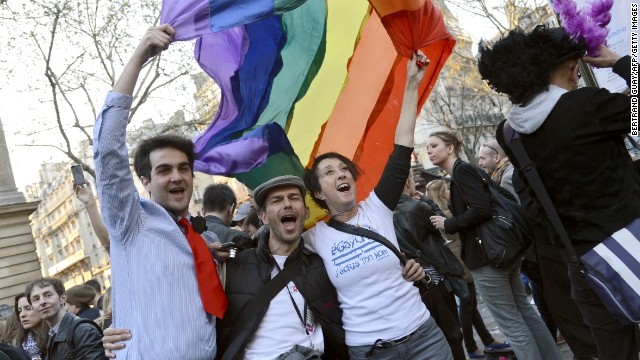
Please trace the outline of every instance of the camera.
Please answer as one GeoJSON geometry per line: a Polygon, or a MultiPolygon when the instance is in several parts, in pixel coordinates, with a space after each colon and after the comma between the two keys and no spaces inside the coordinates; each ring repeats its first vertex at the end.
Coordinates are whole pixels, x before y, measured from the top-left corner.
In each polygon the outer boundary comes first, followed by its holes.
{"type": "Polygon", "coordinates": [[[234,259],[238,251],[243,250],[233,242],[230,242],[222,244],[219,250],[221,251],[225,251],[229,253],[229,257],[230,259],[234,259]]]}

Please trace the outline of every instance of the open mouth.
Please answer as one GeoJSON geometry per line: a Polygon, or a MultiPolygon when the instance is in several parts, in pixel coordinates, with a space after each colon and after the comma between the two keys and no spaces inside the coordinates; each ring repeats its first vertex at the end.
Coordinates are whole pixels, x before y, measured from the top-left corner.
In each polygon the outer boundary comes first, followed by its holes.
{"type": "Polygon", "coordinates": [[[338,185],[337,190],[341,192],[346,192],[350,190],[350,185],[346,183],[345,183],[338,185]]]}
{"type": "Polygon", "coordinates": [[[280,220],[286,230],[291,230],[295,229],[297,220],[297,216],[293,214],[287,214],[282,216],[280,220]]]}
{"type": "Polygon", "coordinates": [[[173,195],[180,196],[184,194],[185,190],[184,188],[178,187],[179,188],[174,188],[170,190],[169,189],[169,193],[173,195]]]}

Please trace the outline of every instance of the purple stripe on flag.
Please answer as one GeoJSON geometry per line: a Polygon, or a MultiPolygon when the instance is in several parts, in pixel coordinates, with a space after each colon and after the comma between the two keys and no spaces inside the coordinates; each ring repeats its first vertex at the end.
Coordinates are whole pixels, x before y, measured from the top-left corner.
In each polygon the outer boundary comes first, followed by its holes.
{"type": "Polygon", "coordinates": [[[196,153],[200,152],[214,135],[230,124],[238,116],[238,106],[234,98],[231,82],[231,78],[240,67],[248,46],[248,41],[244,26],[243,26],[216,33],[206,34],[196,42],[195,51],[195,57],[203,70],[212,77],[221,90],[221,99],[218,110],[207,130],[194,139],[196,153]]]}
{"type": "Polygon", "coordinates": [[[189,40],[210,32],[209,4],[209,0],[193,0],[189,1],[179,0],[163,0],[160,17],[160,24],[168,23],[176,30],[176,34],[174,40],[189,40]]]}
{"type": "Polygon", "coordinates": [[[212,147],[202,152],[197,153],[197,158],[194,168],[197,171],[215,175],[228,175],[245,172],[263,164],[269,156],[279,153],[288,152],[293,153],[293,150],[285,132],[279,124],[275,123],[270,123],[259,127],[249,132],[239,139],[212,147]]]}
{"type": "Polygon", "coordinates": [[[246,172],[264,163],[269,153],[269,144],[262,138],[242,138],[225,144],[219,145],[210,151],[204,154],[199,154],[194,164],[194,170],[203,173],[219,175],[230,175],[234,173],[246,172]]]}
{"type": "MultiPolygon", "coordinates": [[[[221,116],[214,119],[215,124],[206,131],[206,142],[203,137],[198,140],[197,152],[207,152],[219,144],[226,143],[241,136],[245,130],[249,129],[255,125],[260,115],[268,103],[273,80],[282,66],[282,62],[279,56],[279,52],[286,39],[281,29],[281,21],[279,16],[275,16],[244,26],[249,44],[241,64],[230,80],[233,98],[237,107],[237,115],[233,117],[221,116]]],[[[206,57],[215,57],[218,49],[200,45],[201,61],[206,57]],[[214,51],[206,54],[201,51],[214,51]]],[[[228,88],[226,83],[222,90],[226,92],[228,88]]]]}

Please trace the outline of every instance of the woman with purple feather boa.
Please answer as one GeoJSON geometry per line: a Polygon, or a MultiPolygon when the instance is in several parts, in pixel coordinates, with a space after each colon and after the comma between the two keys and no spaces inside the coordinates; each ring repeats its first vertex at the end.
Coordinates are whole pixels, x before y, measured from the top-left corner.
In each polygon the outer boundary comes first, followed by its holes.
{"type": "MultiPolygon", "coordinates": [[[[591,33],[583,31],[580,36],[571,36],[576,32],[563,29],[539,26],[530,33],[514,30],[490,47],[481,47],[478,67],[481,75],[497,91],[507,95],[513,104],[507,115],[507,119],[498,128],[496,137],[517,169],[517,163],[503,140],[503,127],[506,122],[521,135],[521,142],[537,168],[543,183],[567,231],[578,256],[582,256],[613,233],[640,217],[640,176],[625,147],[624,136],[631,131],[631,97],[591,87],[579,88],[578,60],[582,59],[591,66],[610,68],[630,85],[631,71],[630,56],[620,57],[601,44],[591,56],[585,56],[589,46],[583,37],[591,33]]],[[[634,333],[636,326],[620,324],[611,316],[588,284],[578,264],[568,264],[572,298],[576,303],[595,340],[600,360],[638,360],[638,347],[634,333]]],[[[595,13],[602,11],[592,9],[590,15],[597,24],[607,20],[595,13]]],[[[536,217],[546,223],[546,216],[539,208],[536,217]]],[[[585,26],[566,21],[565,25],[585,26]]],[[[555,234],[549,233],[552,243],[555,234]]]]}

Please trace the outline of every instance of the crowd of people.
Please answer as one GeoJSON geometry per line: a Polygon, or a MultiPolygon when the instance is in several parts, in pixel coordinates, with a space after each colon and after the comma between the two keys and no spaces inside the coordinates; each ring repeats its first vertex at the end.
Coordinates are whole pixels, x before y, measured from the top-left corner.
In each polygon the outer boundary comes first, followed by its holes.
{"type": "Polygon", "coordinates": [[[522,360],[562,360],[556,343],[559,330],[577,359],[638,360],[638,326],[620,323],[610,315],[585,280],[577,264],[565,263],[553,230],[512,155],[502,132],[505,124],[518,131],[578,252],[582,255],[614,232],[640,217],[640,173],[626,150],[624,135],[630,131],[630,97],[594,88],[578,88],[578,61],[612,69],[630,83],[630,57],[621,57],[602,46],[597,57],[585,57],[585,44],[560,28],[538,27],[529,34],[517,29],[480,51],[479,72],[494,89],[509,96],[513,106],[495,136],[479,148],[479,168],[463,160],[460,135],[450,131],[434,131],[427,140],[429,160],[446,174],[418,191],[411,168],[419,84],[430,61],[419,51],[408,62],[404,96],[392,151],[376,187],[368,194],[358,194],[356,181],[364,170],[343,154],[330,152],[316,156],[303,178],[291,175],[276,176],[253,189],[251,202],[240,205],[231,188],[220,183],[206,187],[201,217],[188,212],[193,189],[194,148],[191,140],[172,135],[153,136],[139,143],[134,154],[134,171],[151,198],[141,198],[134,185],[125,138],[137,78],[146,61],[168,48],[175,31],[167,24],[148,29],[107,98],[94,127],[94,154],[97,190],[102,206],[100,215],[89,187],[74,185],[78,197],[86,206],[101,243],[110,250],[113,285],[102,298],[95,281],[65,289],[60,279],[45,278],[32,281],[15,300],[15,310],[2,339],[28,359],[290,359],[483,359],[496,352],[522,360]],[[495,265],[480,237],[482,225],[491,219],[497,197],[526,214],[533,246],[521,249],[513,260],[495,265]],[[489,332],[478,310],[477,295],[481,296],[505,339],[497,339],[489,332]],[[305,232],[305,221],[310,217],[307,194],[328,216],[305,232]],[[528,300],[520,272],[528,276],[538,311],[528,300]],[[483,346],[475,343],[474,327],[483,346]]]}

